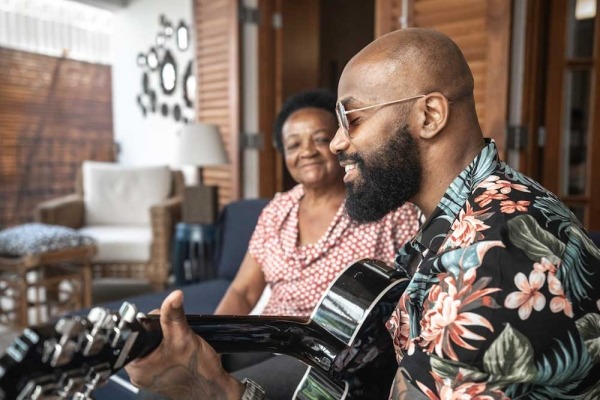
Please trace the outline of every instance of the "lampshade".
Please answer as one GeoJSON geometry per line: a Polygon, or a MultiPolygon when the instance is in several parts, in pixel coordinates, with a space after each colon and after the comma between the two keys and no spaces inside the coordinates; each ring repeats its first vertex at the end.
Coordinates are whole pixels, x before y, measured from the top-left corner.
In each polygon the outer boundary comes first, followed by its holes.
{"type": "Polygon", "coordinates": [[[228,162],[220,133],[216,125],[201,123],[193,123],[185,126],[182,130],[176,149],[174,160],[174,164],[181,166],[185,165],[202,166],[220,165],[228,162]]]}

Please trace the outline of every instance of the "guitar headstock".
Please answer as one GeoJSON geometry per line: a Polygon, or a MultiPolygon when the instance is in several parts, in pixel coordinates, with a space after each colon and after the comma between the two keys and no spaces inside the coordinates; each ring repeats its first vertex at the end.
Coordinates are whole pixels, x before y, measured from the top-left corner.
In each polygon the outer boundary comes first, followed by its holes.
{"type": "Polygon", "coordinates": [[[125,302],[117,313],[103,308],[93,308],[86,317],[73,316],[60,319],[56,323],[27,328],[9,347],[0,359],[0,400],[22,400],[67,399],[86,400],[97,386],[107,381],[109,377],[135,358],[146,354],[155,348],[160,341],[160,332],[148,331],[139,320],[145,315],[139,313],[134,305],[125,302]]]}

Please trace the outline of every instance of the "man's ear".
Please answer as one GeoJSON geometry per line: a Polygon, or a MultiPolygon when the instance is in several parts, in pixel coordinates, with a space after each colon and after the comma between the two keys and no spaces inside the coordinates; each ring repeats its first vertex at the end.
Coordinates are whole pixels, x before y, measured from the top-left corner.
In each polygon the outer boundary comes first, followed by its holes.
{"type": "Polygon", "coordinates": [[[437,135],[445,126],[447,122],[449,113],[449,101],[445,96],[438,92],[434,92],[425,96],[419,103],[420,108],[419,111],[419,136],[423,139],[431,139],[437,135]]]}

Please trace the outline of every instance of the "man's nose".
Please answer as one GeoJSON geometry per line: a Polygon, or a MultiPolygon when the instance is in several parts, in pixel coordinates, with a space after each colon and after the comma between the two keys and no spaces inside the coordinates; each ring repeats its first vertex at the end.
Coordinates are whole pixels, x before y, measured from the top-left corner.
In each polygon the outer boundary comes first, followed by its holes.
{"type": "Polygon", "coordinates": [[[350,145],[350,143],[344,131],[343,127],[339,126],[334,137],[331,141],[329,146],[330,150],[333,154],[337,154],[343,150],[347,150],[350,145]]]}

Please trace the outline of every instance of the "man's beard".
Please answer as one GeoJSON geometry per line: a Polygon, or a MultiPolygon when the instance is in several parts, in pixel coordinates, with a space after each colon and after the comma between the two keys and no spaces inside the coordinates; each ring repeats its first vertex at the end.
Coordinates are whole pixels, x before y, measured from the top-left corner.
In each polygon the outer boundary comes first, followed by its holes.
{"type": "Polygon", "coordinates": [[[359,223],[367,223],[377,221],[393,210],[401,206],[418,192],[420,184],[422,171],[418,146],[410,134],[409,127],[405,125],[397,130],[383,146],[376,152],[369,154],[367,163],[359,153],[348,155],[340,155],[340,160],[354,160],[361,173],[360,183],[346,183],[347,192],[345,208],[349,216],[359,223]]]}

